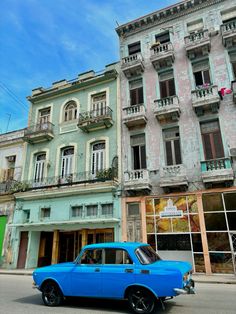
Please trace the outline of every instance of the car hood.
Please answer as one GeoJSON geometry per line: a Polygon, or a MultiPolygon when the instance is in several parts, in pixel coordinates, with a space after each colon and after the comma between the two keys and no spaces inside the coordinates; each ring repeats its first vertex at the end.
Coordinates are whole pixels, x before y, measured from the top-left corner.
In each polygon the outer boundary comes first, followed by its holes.
{"type": "Polygon", "coordinates": [[[182,274],[183,275],[188,272],[192,270],[192,266],[189,262],[179,261],[161,260],[150,265],[150,267],[159,268],[167,270],[179,270],[182,274]]]}

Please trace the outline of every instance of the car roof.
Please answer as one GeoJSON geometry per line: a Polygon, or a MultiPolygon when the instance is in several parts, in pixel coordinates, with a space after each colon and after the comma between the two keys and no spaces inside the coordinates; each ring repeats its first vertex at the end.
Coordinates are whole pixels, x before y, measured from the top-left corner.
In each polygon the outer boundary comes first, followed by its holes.
{"type": "Polygon", "coordinates": [[[136,249],[136,248],[141,246],[145,246],[149,245],[147,243],[135,242],[108,242],[104,243],[100,243],[92,244],[84,246],[84,249],[88,249],[103,248],[115,248],[132,249],[136,249]]]}

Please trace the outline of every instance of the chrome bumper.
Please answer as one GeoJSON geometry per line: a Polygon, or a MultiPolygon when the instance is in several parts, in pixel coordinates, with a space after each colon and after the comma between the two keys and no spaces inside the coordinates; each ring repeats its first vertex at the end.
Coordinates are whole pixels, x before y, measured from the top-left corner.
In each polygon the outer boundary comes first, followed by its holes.
{"type": "Polygon", "coordinates": [[[194,290],[195,284],[194,280],[191,279],[186,282],[185,283],[185,284],[183,289],[179,288],[174,288],[174,290],[177,295],[184,294],[195,294],[195,288],[194,290]]]}

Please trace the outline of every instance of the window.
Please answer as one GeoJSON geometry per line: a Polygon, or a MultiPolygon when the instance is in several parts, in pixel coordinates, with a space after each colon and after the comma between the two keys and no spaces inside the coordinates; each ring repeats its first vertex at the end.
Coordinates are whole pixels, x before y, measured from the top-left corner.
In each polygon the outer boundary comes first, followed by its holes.
{"type": "Polygon", "coordinates": [[[87,216],[97,216],[98,214],[98,205],[89,205],[87,206],[86,207],[86,212],[87,216]]]}
{"type": "Polygon", "coordinates": [[[70,176],[72,176],[72,171],[74,155],[74,147],[68,147],[64,149],[63,148],[61,155],[61,177],[64,178],[70,176]]]}
{"type": "Polygon", "coordinates": [[[41,153],[41,154],[36,155],[35,162],[34,178],[34,182],[39,182],[39,183],[43,181],[45,174],[46,155],[45,153],[41,153]]]}
{"type": "Polygon", "coordinates": [[[75,120],[77,117],[77,106],[75,102],[73,101],[69,101],[66,105],[64,111],[64,121],[68,121],[75,120]]]}
{"type": "Polygon", "coordinates": [[[116,249],[108,248],[110,249],[105,249],[105,264],[133,264],[133,263],[131,259],[126,251],[121,249],[116,249]]]}
{"type": "Polygon", "coordinates": [[[135,54],[141,52],[141,46],[140,42],[135,42],[137,43],[133,43],[129,45],[128,44],[128,49],[129,55],[135,54]]]}
{"type": "Polygon", "coordinates": [[[169,32],[164,32],[166,33],[159,34],[155,36],[155,38],[156,42],[160,42],[160,44],[162,44],[170,42],[170,37],[169,32]]]}
{"type": "Polygon", "coordinates": [[[71,209],[71,216],[74,217],[82,217],[83,215],[83,206],[73,206],[71,209]]]}
{"type": "Polygon", "coordinates": [[[143,104],[144,101],[143,96],[143,88],[142,79],[137,79],[139,80],[132,81],[129,83],[130,95],[130,104],[131,106],[141,104],[143,104]]]}
{"type": "Polygon", "coordinates": [[[109,216],[111,216],[113,213],[113,205],[112,203],[110,204],[103,204],[101,205],[102,209],[102,215],[109,216]]]}
{"type": "Polygon", "coordinates": [[[139,246],[141,247],[137,248],[136,252],[135,252],[141,264],[151,264],[157,261],[161,260],[161,259],[157,253],[155,252],[151,246],[139,246]]]}
{"type": "Polygon", "coordinates": [[[145,140],[145,136],[144,134],[140,134],[140,135],[131,136],[131,144],[132,154],[133,168],[134,170],[139,169],[146,169],[146,155],[145,140]]]}
{"type": "Polygon", "coordinates": [[[219,123],[218,121],[211,121],[213,122],[201,123],[201,131],[204,150],[205,158],[205,160],[209,160],[224,157],[224,152],[219,123]]]}
{"type": "Polygon", "coordinates": [[[171,165],[177,165],[182,163],[181,156],[180,141],[179,130],[178,128],[174,128],[172,129],[168,129],[163,131],[164,142],[165,148],[166,159],[166,163],[168,166],[171,165]]]}
{"type": "Polygon", "coordinates": [[[23,221],[24,223],[28,223],[30,218],[30,210],[23,210],[23,221]]]}
{"type": "Polygon", "coordinates": [[[128,217],[133,216],[139,216],[139,203],[130,203],[129,205],[128,203],[127,213],[128,217]]]}
{"type": "Polygon", "coordinates": [[[104,115],[106,114],[106,93],[101,93],[92,96],[92,107],[94,117],[104,115]]]}
{"type": "Polygon", "coordinates": [[[46,108],[39,111],[39,119],[38,123],[41,125],[43,125],[48,123],[50,119],[50,108],[46,108]]]}
{"type": "Polygon", "coordinates": [[[161,98],[165,98],[167,97],[174,96],[176,93],[175,89],[175,85],[174,78],[171,78],[167,80],[160,81],[160,94],[161,98]]]}
{"type": "Polygon", "coordinates": [[[236,79],[236,61],[235,61],[231,63],[232,65],[233,73],[235,81],[236,79]]]}
{"type": "Polygon", "coordinates": [[[92,175],[95,177],[97,173],[98,172],[104,169],[105,163],[105,142],[99,142],[92,145],[92,154],[91,167],[92,175]]]}
{"type": "Polygon", "coordinates": [[[187,29],[190,34],[198,32],[202,30],[203,30],[204,26],[203,24],[203,20],[201,19],[194,21],[187,24],[187,29]]]}
{"type": "Polygon", "coordinates": [[[83,254],[81,258],[81,264],[101,264],[103,263],[102,258],[102,249],[95,249],[93,250],[86,250],[83,254]]]}
{"type": "Polygon", "coordinates": [[[211,83],[209,69],[207,69],[203,70],[194,72],[194,75],[196,87],[204,85],[211,85],[211,83]]]}
{"type": "Polygon", "coordinates": [[[51,213],[51,208],[41,208],[41,217],[42,219],[47,218],[49,218],[51,213]]]}

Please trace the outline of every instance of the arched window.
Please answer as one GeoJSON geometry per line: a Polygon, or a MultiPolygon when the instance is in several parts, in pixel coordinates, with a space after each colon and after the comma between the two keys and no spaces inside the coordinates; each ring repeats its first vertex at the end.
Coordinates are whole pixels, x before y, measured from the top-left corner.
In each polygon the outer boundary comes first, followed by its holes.
{"type": "Polygon", "coordinates": [[[72,175],[73,171],[73,167],[74,151],[74,147],[65,147],[61,152],[61,177],[64,178],[69,176],[72,175]]]}
{"type": "Polygon", "coordinates": [[[77,117],[77,106],[75,102],[76,101],[70,101],[65,105],[64,112],[64,121],[68,121],[75,120],[77,117]]]}
{"type": "Polygon", "coordinates": [[[40,153],[35,156],[35,160],[34,177],[34,181],[35,183],[39,183],[42,182],[45,176],[45,172],[46,158],[46,153],[40,153]]]}
{"type": "Polygon", "coordinates": [[[91,163],[91,167],[92,175],[96,175],[98,171],[100,171],[104,169],[105,165],[105,142],[99,142],[92,144],[92,148],[91,163]]]}

